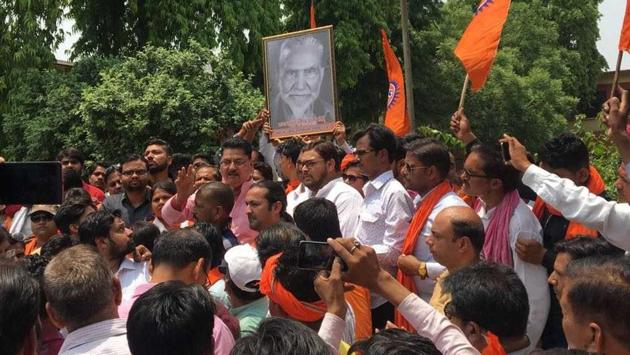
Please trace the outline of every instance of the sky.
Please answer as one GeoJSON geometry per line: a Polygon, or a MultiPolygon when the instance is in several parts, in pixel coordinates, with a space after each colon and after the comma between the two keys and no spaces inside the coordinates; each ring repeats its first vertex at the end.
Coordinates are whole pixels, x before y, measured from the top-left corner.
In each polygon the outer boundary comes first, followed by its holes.
{"type": "MultiPolygon", "coordinates": [[[[614,70],[616,63],[618,51],[617,49],[621,27],[625,10],[625,0],[604,0],[600,6],[600,12],[603,14],[599,21],[600,39],[597,43],[597,47],[599,51],[606,59],[610,70],[614,70]]],[[[69,56],[67,52],[72,46],[79,36],[72,33],[73,21],[63,21],[62,28],[67,32],[65,40],[55,52],[57,59],[68,60],[69,56]]],[[[630,56],[626,55],[625,61],[622,61],[622,69],[630,69],[630,56]]]]}

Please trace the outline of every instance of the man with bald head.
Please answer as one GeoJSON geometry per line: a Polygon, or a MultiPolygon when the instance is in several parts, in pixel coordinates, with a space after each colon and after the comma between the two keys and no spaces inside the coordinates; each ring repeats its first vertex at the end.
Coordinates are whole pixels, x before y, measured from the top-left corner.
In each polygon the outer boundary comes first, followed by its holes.
{"type": "Polygon", "coordinates": [[[434,308],[443,313],[444,307],[449,300],[448,295],[442,293],[442,281],[450,274],[462,268],[473,265],[480,261],[480,254],[484,245],[485,235],[483,222],[473,209],[467,206],[456,206],[443,209],[436,217],[426,242],[435,260],[447,269],[438,277],[430,303],[434,308]]]}
{"type": "Polygon", "coordinates": [[[230,214],[234,205],[234,195],[232,190],[228,185],[215,181],[202,185],[198,190],[195,196],[193,212],[193,218],[198,222],[202,222],[214,225],[217,229],[221,231],[223,238],[223,243],[226,250],[233,246],[238,244],[238,240],[230,228],[230,214]]]}
{"type": "Polygon", "coordinates": [[[437,140],[427,139],[421,139],[412,142],[405,146],[406,154],[401,172],[408,189],[417,192],[420,199],[414,216],[405,237],[402,254],[398,259],[398,280],[408,287],[413,289],[421,298],[428,302],[432,297],[436,279],[443,273],[445,267],[433,254],[425,241],[431,234],[434,222],[441,211],[449,207],[458,206],[467,206],[465,202],[454,193],[452,187],[447,179],[451,166],[449,152],[446,146],[437,140]]]}

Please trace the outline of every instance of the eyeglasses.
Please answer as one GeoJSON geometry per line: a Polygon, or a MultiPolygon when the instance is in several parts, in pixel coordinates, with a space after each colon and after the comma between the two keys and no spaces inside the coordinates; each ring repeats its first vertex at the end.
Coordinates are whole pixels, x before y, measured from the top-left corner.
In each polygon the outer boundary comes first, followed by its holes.
{"type": "Polygon", "coordinates": [[[310,170],[311,169],[317,164],[324,161],[323,159],[319,160],[301,161],[298,161],[296,164],[297,169],[299,170],[305,167],[310,170]]]}
{"type": "Polygon", "coordinates": [[[147,174],[148,171],[145,169],[141,169],[143,170],[132,170],[122,171],[121,173],[123,176],[130,177],[134,175],[134,174],[138,176],[142,176],[146,174],[147,174]]]}
{"type": "Polygon", "coordinates": [[[414,170],[423,169],[428,169],[431,167],[421,166],[414,166],[409,164],[405,162],[404,161],[403,168],[406,170],[410,172],[413,172],[414,170]]]}
{"type": "Polygon", "coordinates": [[[362,175],[353,175],[343,174],[342,176],[344,181],[350,182],[353,183],[357,180],[360,179],[364,181],[366,181],[368,178],[366,176],[362,175]]]}
{"type": "Polygon", "coordinates": [[[43,221],[51,221],[53,220],[53,216],[47,213],[42,213],[44,214],[31,215],[30,218],[31,222],[36,223],[43,221]]]}
{"type": "Polygon", "coordinates": [[[220,162],[220,166],[223,167],[228,167],[232,165],[233,164],[237,167],[239,167],[245,164],[249,160],[243,159],[237,159],[235,160],[221,160],[220,162]]]}
{"type": "Polygon", "coordinates": [[[490,179],[496,178],[495,176],[483,175],[474,174],[467,170],[468,169],[463,169],[462,175],[462,179],[467,180],[472,177],[474,177],[490,179]]]}
{"type": "Polygon", "coordinates": [[[354,154],[359,157],[360,157],[368,153],[376,151],[373,149],[368,149],[364,150],[354,149],[354,154]]]}

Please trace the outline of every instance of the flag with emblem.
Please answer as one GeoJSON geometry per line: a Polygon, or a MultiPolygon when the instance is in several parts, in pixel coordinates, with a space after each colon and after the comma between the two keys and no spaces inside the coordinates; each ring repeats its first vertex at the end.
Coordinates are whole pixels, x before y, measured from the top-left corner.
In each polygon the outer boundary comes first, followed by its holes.
{"type": "Polygon", "coordinates": [[[403,136],[411,131],[411,123],[407,113],[406,106],[405,88],[403,72],[399,61],[391,47],[385,31],[381,29],[382,42],[389,84],[387,99],[387,106],[384,125],[389,128],[398,136],[403,136]]]}
{"type": "Polygon", "coordinates": [[[462,63],[469,77],[473,91],[477,91],[485,84],[496,56],[500,40],[503,27],[508,15],[510,4],[510,0],[482,0],[476,9],[472,20],[466,29],[455,50],[455,54],[462,63]]]}

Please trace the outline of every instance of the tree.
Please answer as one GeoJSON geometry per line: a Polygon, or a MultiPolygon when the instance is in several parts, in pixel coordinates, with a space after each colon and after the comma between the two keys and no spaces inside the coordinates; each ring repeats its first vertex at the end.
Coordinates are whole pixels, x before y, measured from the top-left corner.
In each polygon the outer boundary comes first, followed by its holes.
{"type": "Polygon", "coordinates": [[[123,59],[92,57],[78,61],[70,73],[62,73],[56,70],[29,71],[11,92],[12,104],[3,117],[3,135],[8,140],[2,151],[8,159],[52,159],[63,146],[77,146],[94,159],[117,161],[132,152],[141,152],[150,137],[160,137],[170,142],[176,151],[186,153],[205,151],[218,145],[221,139],[240,126],[241,122],[255,116],[264,103],[262,95],[229,61],[221,56],[214,56],[211,51],[192,41],[186,50],[175,50],[148,46],[134,56],[123,59]]]}

